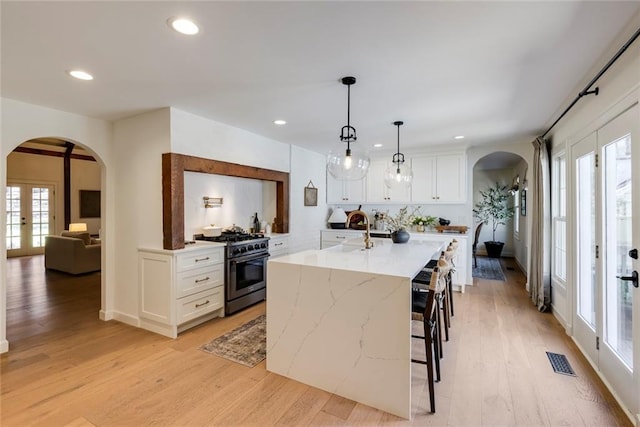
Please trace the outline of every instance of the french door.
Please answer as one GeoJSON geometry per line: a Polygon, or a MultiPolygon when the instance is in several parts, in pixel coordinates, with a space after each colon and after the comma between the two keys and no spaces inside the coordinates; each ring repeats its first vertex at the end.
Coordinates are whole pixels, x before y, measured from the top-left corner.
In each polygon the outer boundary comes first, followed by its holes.
{"type": "MultiPolygon", "coordinates": [[[[640,267],[636,248],[640,246],[640,219],[634,222],[633,214],[640,218],[640,198],[637,193],[640,188],[640,149],[639,110],[636,104],[572,147],[574,201],[574,246],[576,254],[574,268],[576,288],[574,318],[574,338],[613,388],[615,393],[629,412],[635,415],[640,409],[640,378],[638,371],[640,367],[640,324],[633,325],[634,311],[634,299],[639,300],[637,274],[640,267]]],[[[640,311],[636,306],[635,313],[636,320],[640,311]]]]}
{"type": "Polygon", "coordinates": [[[54,210],[54,185],[22,183],[9,183],[6,188],[6,240],[7,256],[10,257],[40,254],[44,252],[45,236],[53,232],[54,210]]]}

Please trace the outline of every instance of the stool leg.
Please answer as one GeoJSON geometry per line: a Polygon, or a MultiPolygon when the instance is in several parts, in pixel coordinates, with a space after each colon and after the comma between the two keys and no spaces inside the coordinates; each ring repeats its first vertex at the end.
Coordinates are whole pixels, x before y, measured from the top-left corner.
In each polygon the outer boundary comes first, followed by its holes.
{"type": "Polygon", "coordinates": [[[453,317],[454,315],[454,309],[453,296],[452,283],[452,279],[451,281],[450,279],[448,288],[449,298],[449,306],[450,316],[453,317]]]}
{"type": "Polygon", "coordinates": [[[430,408],[432,413],[435,413],[435,399],[434,380],[434,376],[433,367],[434,363],[433,350],[434,350],[433,345],[432,333],[428,324],[429,322],[426,318],[424,321],[425,345],[427,364],[428,383],[430,402],[430,408]]]}
{"type": "Polygon", "coordinates": [[[435,371],[436,375],[435,378],[435,382],[439,382],[441,380],[440,361],[440,357],[438,357],[441,351],[441,341],[438,341],[437,337],[434,340],[434,331],[437,336],[437,333],[432,328],[429,338],[431,342],[431,349],[433,353],[435,367],[435,371]]]}
{"type": "Polygon", "coordinates": [[[444,321],[445,341],[449,341],[449,333],[450,323],[448,294],[445,287],[445,289],[442,295],[442,308],[444,319],[444,321]]]}

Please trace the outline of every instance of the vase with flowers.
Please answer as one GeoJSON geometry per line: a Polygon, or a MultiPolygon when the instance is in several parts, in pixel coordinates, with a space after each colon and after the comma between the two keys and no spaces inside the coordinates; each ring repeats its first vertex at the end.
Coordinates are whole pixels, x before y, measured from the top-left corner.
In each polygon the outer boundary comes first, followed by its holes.
{"type": "Polygon", "coordinates": [[[391,238],[394,243],[405,243],[409,240],[410,236],[409,232],[407,231],[412,225],[415,215],[415,209],[413,213],[408,213],[408,207],[404,206],[402,209],[401,207],[396,215],[385,215],[384,220],[387,228],[391,233],[391,238]]]}
{"type": "Polygon", "coordinates": [[[416,231],[421,232],[425,232],[427,227],[432,227],[437,224],[438,218],[433,216],[416,215],[413,219],[412,224],[416,227],[416,231]]]}

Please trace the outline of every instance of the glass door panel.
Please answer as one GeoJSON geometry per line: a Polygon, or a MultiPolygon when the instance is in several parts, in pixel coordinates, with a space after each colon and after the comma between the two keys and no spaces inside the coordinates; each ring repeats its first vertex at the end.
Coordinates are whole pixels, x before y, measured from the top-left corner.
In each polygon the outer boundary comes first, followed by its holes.
{"type": "Polygon", "coordinates": [[[595,229],[595,152],[591,152],[578,158],[576,163],[577,171],[577,250],[578,254],[577,261],[577,274],[578,314],[594,331],[596,323],[596,284],[595,229]]]}
{"type": "Polygon", "coordinates": [[[45,240],[45,236],[49,234],[50,216],[49,204],[51,192],[45,187],[34,187],[32,190],[32,210],[31,208],[32,216],[32,231],[31,235],[33,248],[44,247],[45,240]]]}
{"type": "Polygon", "coordinates": [[[616,117],[597,131],[598,147],[602,157],[599,184],[601,188],[600,206],[602,230],[602,275],[599,279],[602,294],[598,307],[600,319],[598,329],[601,341],[598,367],[618,396],[621,402],[630,413],[636,414],[640,408],[640,380],[637,375],[639,360],[637,352],[640,345],[640,336],[633,326],[633,317],[638,318],[637,306],[634,309],[634,299],[639,298],[631,280],[624,280],[640,267],[629,251],[640,246],[640,225],[637,217],[640,210],[638,197],[633,195],[633,190],[638,191],[640,177],[637,173],[640,162],[638,150],[640,137],[639,109],[637,105],[616,117]]]}
{"type": "Polygon", "coordinates": [[[11,257],[38,254],[44,252],[45,236],[53,232],[53,185],[42,185],[22,183],[11,183],[7,185],[6,200],[6,238],[7,256],[11,257]]]}
{"type": "Polygon", "coordinates": [[[630,276],[633,270],[632,260],[627,254],[632,247],[631,139],[627,136],[604,146],[603,195],[604,226],[606,247],[605,255],[604,298],[604,340],[629,369],[633,363],[632,340],[632,282],[620,280],[618,276],[630,276]]]}

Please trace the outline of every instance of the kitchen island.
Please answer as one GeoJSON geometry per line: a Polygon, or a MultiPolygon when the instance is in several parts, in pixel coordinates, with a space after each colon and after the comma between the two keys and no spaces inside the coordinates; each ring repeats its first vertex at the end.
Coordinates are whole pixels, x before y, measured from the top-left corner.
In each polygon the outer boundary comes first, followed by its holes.
{"type": "Polygon", "coordinates": [[[411,280],[431,258],[437,256],[447,242],[444,236],[442,241],[428,241],[412,240],[405,244],[393,244],[390,239],[374,239],[374,248],[364,250],[362,239],[353,239],[341,245],[322,250],[309,250],[277,258],[268,262],[267,295],[267,370],[405,418],[411,418],[411,280]]]}

